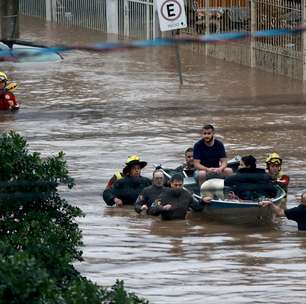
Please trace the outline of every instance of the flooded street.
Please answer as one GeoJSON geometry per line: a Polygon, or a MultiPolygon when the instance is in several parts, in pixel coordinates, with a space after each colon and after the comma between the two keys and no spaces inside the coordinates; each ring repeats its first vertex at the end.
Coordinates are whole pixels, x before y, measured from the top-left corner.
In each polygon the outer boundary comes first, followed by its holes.
{"type": "MultiPolygon", "coordinates": [[[[13,129],[25,136],[31,149],[45,156],[64,150],[71,175],[76,179],[76,188],[62,192],[70,203],[78,205],[87,215],[79,220],[84,242],[84,262],[76,266],[82,274],[101,285],[112,285],[116,279],[123,279],[128,289],[146,298],[152,303],[180,304],[185,303],[201,304],[230,303],[305,303],[306,289],[306,234],[297,231],[296,223],[285,220],[279,225],[267,228],[231,226],[205,220],[199,215],[188,216],[186,221],[162,222],[158,219],[136,214],[132,208],[121,209],[107,208],[100,194],[115,170],[121,169],[128,155],[138,154],[149,164],[142,173],[151,178],[154,163],[176,168],[183,160],[184,150],[199,140],[201,127],[208,122],[215,125],[217,135],[225,144],[229,158],[239,155],[253,154],[263,168],[265,156],[272,151],[278,152],[284,159],[283,170],[291,177],[288,206],[295,206],[294,193],[306,187],[306,101],[302,82],[214,59],[195,55],[185,46],[181,50],[184,85],[180,89],[175,64],[175,50],[170,48],[160,48],[100,54],[76,51],[63,53],[64,61],[49,63],[1,63],[1,69],[19,84],[16,95],[21,103],[21,110],[17,113],[0,113],[0,132],[13,129]]],[[[107,39],[102,33],[47,25],[35,19],[25,19],[21,26],[22,39],[33,40],[50,44],[63,43],[84,44],[107,39]]]]}

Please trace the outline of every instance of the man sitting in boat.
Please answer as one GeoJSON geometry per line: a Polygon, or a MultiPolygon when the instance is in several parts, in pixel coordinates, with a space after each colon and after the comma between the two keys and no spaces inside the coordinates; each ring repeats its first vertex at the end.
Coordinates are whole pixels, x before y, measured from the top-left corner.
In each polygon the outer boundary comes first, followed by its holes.
{"type": "Polygon", "coordinates": [[[227,167],[226,154],[225,149],[223,143],[219,140],[215,138],[215,130],[212,125],[208,124],[202,128],[202,137],[199,141],[195,143],[194,148],[193,155],[194,161],[194,165],[197,170],[198,178],[199,185],[201,186],[206,179],[213,177],[218,177],[224,178],[225,176],[229,176],[233,174],[232,169],[227,167]]]}
{"type": "Polygon", "coordinates": [[[157,169],[153,173],[152,185],[145,188],[144,189],[139,195],[135,203],[135,210],[138,214],[145,210],[148,213],[150,213],[149,210],[154,201],[158,198],[162,191],[163,191],[165,178],[163,173],[162,171],[157,169]]]}
{"type": "Polygon", "coordinates": [[[256,158],[251,155],[242,157],[240,162],[240,166],[236,174],[226,178],[224,182],[225,186],[229,187],[239,199],[248,200],[253,200],[261,198],[261,197],[272,198],[275,196],[277,191],[273,185],[271,177],[266,173],[264,169],[256,168],[256,158]]]}
{"type": "Polygon", "coordinates": [[[267,158],[265,162],[266,164],[267,173],[271,176],[272,180],[279,185],[287,192],[288,188],[289,180],[289,176],[283,174],[281,166],[282,166],[282,160],[278,154],[274,152],[267,157],[267,158]]]}
{"type": "Polygon", "coordinates": [[[103,198],[107,205],[121,207],[125,205],[134,205],[138,196],[145,187],[151,185],[151,181],[148,178],[141,176],[141,171],[148,163],[144,161],[140,161],[140,157],[135,159],[132,159],[128,162],[123,170],[124,178],[120,179],[113,184],[111,188],[106,188],[103,193],[103,198]]]}
{"type": "Polygon", "coordinates": [[[9,84],[7,76],[4,72],[0,72],[0,110],[15,110],[19,109],[19,104],[17,103],[15,95],[13,94],[13,90],[17,87],[16,83],[11,82],[9,84]]]}
{"type": "Polygon", "coordinates": [[[185,152],[185,163],[184,163],[180,166],[175,169],[175,171],[181,172],[185,172],[185,174],[189,177],[195,176],[194,175],[195,171],[193,155],[193,148],[189,147],[191,148],[186,149],[185,152]]]}
{"type": "Polygon", "coordinates": [[[160,197],[152,203],[149,214],[154,215],[160,215],[163,220],[181,219],[185,219],[188,210],[191,209],[197,211],[203,210],[204,203],[209,203],[211,199],[210,197],[204,197],[201,201],[194,199],[192,195],[188,191],[183,188],[183,183],[184,177],[179,173],[172,175],[170,182],[170,188],[165,187],[161,193],[160,197]]]}

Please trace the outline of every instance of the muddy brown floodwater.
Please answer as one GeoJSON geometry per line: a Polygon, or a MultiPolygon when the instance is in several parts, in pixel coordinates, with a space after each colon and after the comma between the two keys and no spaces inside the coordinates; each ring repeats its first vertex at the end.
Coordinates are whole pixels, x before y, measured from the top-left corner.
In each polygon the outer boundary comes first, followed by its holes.
{"type": "MultiPolygon", "coordinates": [[[[76,51],[63,54],[64,61],[47,63],[1,63],[1,68],[20,84],[16,94],[23,106],[17,114],[0,113],[0,131],[14,129],[27,138],[31,149],[47,156],[61,150],[65,152],[70,171],[77,184],[73,190],[63,191],[63,195],[72,203],[78,205],[87,215],[79,221],[84,237],[84,262],[76,265],[82,274],[102,285],[112,285],[116,278],[125,280],[127,288],[148,299],[153,303],[305,303],[306,289],[306,233],[297,232],[296,223],[284,220],[273,228],[243,227],[208,221],[198,216],[189,216],[186,221],[161,222],[159,219],[136,215],[132,208],[121,209],[107,208],[100,195],[108,179],[116,169],[120,169],[128,156],[136,153],[149,163],[143,174],[150,177],[155,162],[172,168],[183,161],[183,151],[199,139],[201,126],[205,123],[215,124],[218,137],[224,141],[229,156],[253,154],[262,166],[266,154],[276,150],[284,159],[284,171],[291,176],[288,206],[294,206],[294,193],[306,187],[305,177],[306,171],[305,153],[306,147],[306,107],[303,83],[283,77],[214,59],[196,55],[185,47],[181,51],[183,68],[184,86],[179,88],[175,67],[175,53],[171,47],[101,54],[76,51]]],[[[48,43],[86,43],[106,40],[105,35],[95,32],[48,25],[36,19],[22,19],[21,38],[48,43]]]]}

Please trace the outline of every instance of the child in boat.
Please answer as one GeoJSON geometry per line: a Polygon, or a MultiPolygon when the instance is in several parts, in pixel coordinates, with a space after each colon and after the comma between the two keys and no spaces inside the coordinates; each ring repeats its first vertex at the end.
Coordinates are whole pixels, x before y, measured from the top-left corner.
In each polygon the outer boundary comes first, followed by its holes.
{"type": "Polygon", "coordinates": [[[0,72],[0,110],[15,110],[19,109],[19,104],[17,103],[15,95],[13,93],[17,86],[17,84],[13,82],[8,82],[8,78],[6,74],[4,72],[0,72]]]}

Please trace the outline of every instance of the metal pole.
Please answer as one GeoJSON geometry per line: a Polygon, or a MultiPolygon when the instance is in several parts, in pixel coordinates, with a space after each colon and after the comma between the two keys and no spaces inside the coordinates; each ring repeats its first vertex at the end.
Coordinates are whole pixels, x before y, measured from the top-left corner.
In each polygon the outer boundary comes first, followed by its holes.
{"type": "Polygon", "coordinates": [[[116,34],[118,34],[119,29],[118,28],[118,0],[107,0],[106,3],[106,7],[107,25],[107,33],[116,34]]]}
{"type": "MultiPolygon", "coordinates": [[[[251,18],[250,23],[251,23],[250,30],[251,32],[255,32],[257,30],[256,26],[257,14],[256,8],[256,4],[254,0],[250,0],[250,5],[251,15],[250,13],[251,18]]],[[[251,67],[255,67],[256,66],[255,49],[255,43],[256,45],[255,38],[253,37],[251,38],[250,49],[250,63],[251,67]]]]}
{"type": "Polygon", "coordinates": [[[52,2],[51,0],[47,0],[45,1],[46,13],[46,21],[47,21],[51,22],[52,20],[52,2]]]}
{"type": "MultiPolygon", "coordinates": [[[[176,58],[176,64],[177,70],[179,77],[181,87],[183,85],[183,81],[181,65],[181,60],[180,55],[179,46],[176,42],[175,46],[176,58]]],[[[175,31],[172,31],[172,37],[173,39],[175,35],[175,31]]],[[[178,31],[179,33],[179,30],[178,31]]]]}
{"type": "Polygon", "coordinates": [[[17,0],[0,0],[1,22],[1,40],[3,40],[9,42],[19,38],[19,20],[18,16],[19,10],[19,1],[17,0]]]}
{"type": "MultiPolygon", "coordinates": [[[[305,63],[306,57],[306,31],[302,32],[302,40],[303,64],[303,75],[302,77],[303,81],[306,81],[306,67],[305,63]]],[[[302,22],[301,26],[305,26],[306,24],[306,1],[304,0],[303,0],[301,4],[302,14],[302,18],[303,22],[302,22]]]]}

